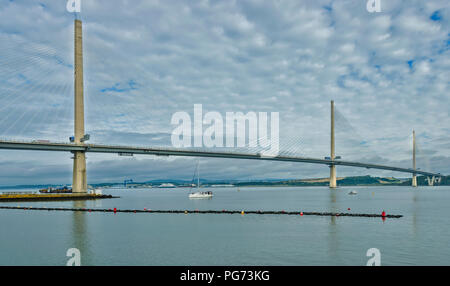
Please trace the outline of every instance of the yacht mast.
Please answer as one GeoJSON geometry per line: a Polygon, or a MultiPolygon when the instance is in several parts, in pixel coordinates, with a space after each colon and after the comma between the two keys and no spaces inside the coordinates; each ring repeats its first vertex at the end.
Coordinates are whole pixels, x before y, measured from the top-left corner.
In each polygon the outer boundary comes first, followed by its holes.
{"type": "Polygon", "coordinates": [[[201,188],[200,187],[199,178],[199,161],[197,164],[197,189],[201,188]]]}

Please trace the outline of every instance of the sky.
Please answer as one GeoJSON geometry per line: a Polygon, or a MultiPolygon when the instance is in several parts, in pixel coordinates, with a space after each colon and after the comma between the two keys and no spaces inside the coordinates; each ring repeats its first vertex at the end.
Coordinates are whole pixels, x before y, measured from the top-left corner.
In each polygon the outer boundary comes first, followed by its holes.
{"type": "MultiPolygon", "coordinates": [[[[66,1],[0,0],[0,138],[27,141],[41,139],[66,142],[73,133],[73,24],[75,17],[83,21],[86,132],[91,135],[90,143],[121,144],[136,146],[171,146],[170,135],[175,127],[171,122],[172,115],[180,110],[193,115],[194,104],[202,104],[204,112],[215,111],[225,116],[225,112],[278,112],[280,117],[280,147],[302,156],[321,158],[329,156],[330,116],[330,100],[334,100],[336,107],[336,154],[347,160],[411,167],[412,129],[416,131],[418,146],[418,168],[450,175],[450,92],[450,6],[448,0],[420,1],[381,0],[381,13],[368,13],[365,0],[316,1],[260,0],[225,1],[81,0],[81,12],[76,14],[66,11],[66,1]]],[[[197,162],[195,158],[164,158],[145,156],[125,157],[109,154],[88,154],[88,183],[117,182],[131,178],[136,181],[159,179],[191,179],[197,162]]],[[[46,152],[0,150],[0,186],[22,184],[70,184],[72,168],[71,154],[46,152]]],[[[250,180],[273,178],[315,178],[329,176],[329,167],[321,165],[251,161],[227,159],[200,159],[202,179],[227,179],[250,180]]],[[[344,167],[338,167],[338,176],[362,175],[408,177],[409,174],[344,167]]]]}

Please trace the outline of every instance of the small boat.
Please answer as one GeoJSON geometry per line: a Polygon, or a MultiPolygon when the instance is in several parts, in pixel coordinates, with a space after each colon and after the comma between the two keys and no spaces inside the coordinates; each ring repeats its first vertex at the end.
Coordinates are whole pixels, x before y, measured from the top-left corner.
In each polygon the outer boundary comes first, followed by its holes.
{"type": "Polygon", "coordinates": [[[347,194],[351,195],[355,195],[359,193],[358,192],[354,190],[351,191],[347,194]]]}
{"type": "Polygon", "coordinates": [[[92,188],[88,190],[90,194],[101,195],[102,195],[102,193],[103,189],[101,188],[92,188]]]}
{"type": "Polygon", "coordinates": [[[197,192],[191,193],[189,194],[189,198],[201,199],[206,198],[212,198],[213,196],[212,192],[210,191],[206,191],[208,192],[197,192]]]}
{"type": "Polygon", "coordinates": [[[43,189],[39,190],[40,193],[45,194],[65,193],[72,193],[72,189],[67,187],[68,186],[65,186],[61,188],[56,188],[50,187],[46,189],[43,189]]]}
{"type": "Polygon", "coordinates": [[[159,186],[157,187],[160,188],[176,188],[176,186],[174,184],[170,183],[164,183],[159,186]]]}
{"type": "Polygon", "coordinates": [[[192,192],[189,194],[189,198],[192,199],[209,199],[213,197],[213,193],[210,191],[203,192],[199,191],[200,187],[199,174],[199,163],[197,163],[197,190],[196,192],[192,192]]]}

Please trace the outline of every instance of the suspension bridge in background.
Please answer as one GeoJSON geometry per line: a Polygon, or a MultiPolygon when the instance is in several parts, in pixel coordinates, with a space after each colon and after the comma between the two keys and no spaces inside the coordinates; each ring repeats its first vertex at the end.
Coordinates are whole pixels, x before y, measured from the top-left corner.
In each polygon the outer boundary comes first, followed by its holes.
{"type": "Polygon", "coordinates": [[[0,140],[0,149],[67,152],[73,153],[73,180],[72,189],[74,193],[87,193],[86,153],[114,153],[122,156],[143,155],[170,156],[204,157],[213,158],[226,158],[252,160],[260,160],[318,164],[327,165],[330,169],[330,188],[336,188],[336,166],[347,166],[361,168],[385,170],[412,174],[412,186],[417,187],[417,175],[422,175],[427,177],[430,186],[440,182],[442,174],[416,169],[416,147],[415,134],[413,130],[412,168],[404,168],[384,165],[341,160],[339,156],[335,156],[335,111],[334,102],[331,100],[331,113],[330,156],[323,159],[281,154],[274,156],[256,152],[221,151],[199,150],[193,150],[186,148],[164,147],[148,147],[116,146],[97,144],[86,144],[90,136],[85,134],[84,117],[83,51],[82,32],[82,24],[81,20],[75,20],[74,64],[74,114],[75,128],[74,136],[70,143],[62,143],[46,141],[33,141],[29,142],[10,140],[0,140]]]}

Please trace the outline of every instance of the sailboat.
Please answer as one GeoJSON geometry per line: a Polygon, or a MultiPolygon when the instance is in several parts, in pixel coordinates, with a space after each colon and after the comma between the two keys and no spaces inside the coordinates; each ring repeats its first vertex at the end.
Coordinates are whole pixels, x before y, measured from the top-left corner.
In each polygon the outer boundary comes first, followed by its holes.
{"type": "Polygon", "coordinates": [[[200,185],[199,176],[200,178],[199,171],[199,163],[197,163],[197,190],[196,192],[192,192],[189,194],[189,198],[194,199],[208,199],[213,197],[213,193],[211,191],[203,192],[200,191],[200,185]]]}

